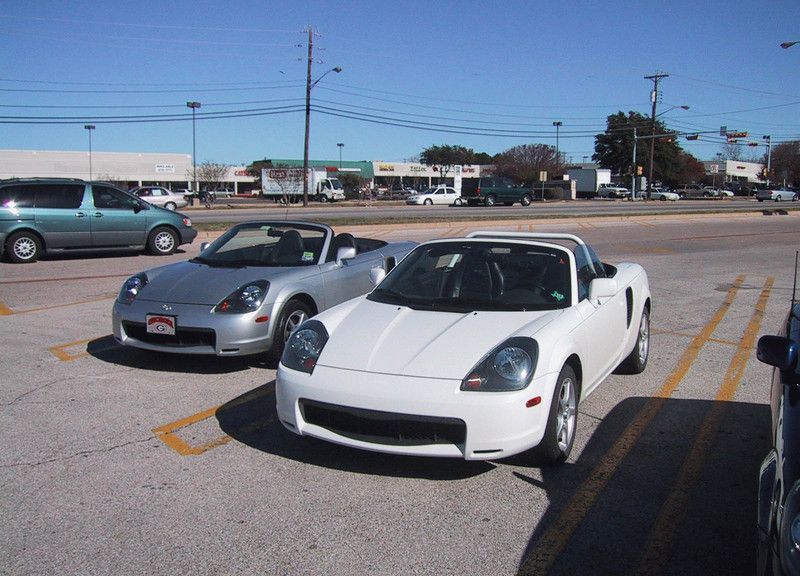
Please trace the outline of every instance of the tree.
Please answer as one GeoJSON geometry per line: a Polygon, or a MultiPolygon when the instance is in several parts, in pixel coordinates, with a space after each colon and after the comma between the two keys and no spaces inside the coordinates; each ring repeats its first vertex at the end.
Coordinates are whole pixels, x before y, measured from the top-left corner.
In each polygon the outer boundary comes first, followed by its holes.
{"type": "Polygon", "coordinates": [[[470,164],[474,164],[475,154],[474,150],[458,145],[444,145],[438,146],[434,145],[424,149],[420,155],[420,163],[431,166],[440,173],[440,179],[444,179],[452,168],[456,165],[470,164]]]}
{"type": "MultiPolygon", "coordinates": [[[[197,166],[197,180],[204,183],[212,189],[218,188],[221,183],[226,182],[230,166],[225,164],[206,161],[197,166]]],[[[187,169],[187,175],[192,181],[192,171],[187,169]]]]}
{"type": "Polygon", "coordinates": [[[740,161],[742,160],[742,149],[740,145],[733,143],[726,143],[721,146],[721,157],[723,160],[740,161]]]}
{"type": "MultiPolygon", "coordinates": [[[[800,141],[788,141],[772,147],[769,178],[771,182],[779,183],[794,186],[800,185],[800,141]]],[[[762,161],[765,166],[767,165],[767,160],[766,155],[762,161]]]]}
{"type": "Polygon", "coordinates": [[[509,149],[499,154],[494,158],[495,172],[499,175],[508,177],[519,183],[529,184],[539,180],[539,171],[547,171],[549,175],[553,175],[558,167],[555,147],[543,144],[524,144],[509,149]]]}
{"type": "Polygon", "coordinates": [[[691,154],[681,150],[678,154],[677,165],[674,175],[669,178],[664,179],[665,184],[674,187],[702,181],[705,174],[705,165],[691,154]]]}

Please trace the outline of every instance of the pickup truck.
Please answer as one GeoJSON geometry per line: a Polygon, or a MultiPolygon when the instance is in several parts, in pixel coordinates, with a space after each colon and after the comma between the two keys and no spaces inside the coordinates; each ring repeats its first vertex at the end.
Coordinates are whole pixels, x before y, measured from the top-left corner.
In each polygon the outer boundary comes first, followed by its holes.
{"type": "Polygon", "coordinates": [[[475,179],[463,179],[462,184],[461,197],[470,206],[481,204],[489,207],[499,203],[509,206],[517,202],[524,206],[530,205],[533,197],[531,188],[515,184],[511,179],[497,176],[486,176],[475,179]]]}
{"type": "Polygon", "coordinates": [[[630,192],[626,187],[612,183],[601,183],[598,187],[596,196],[604,198],[624,198],[630,196],[630,192]]]}

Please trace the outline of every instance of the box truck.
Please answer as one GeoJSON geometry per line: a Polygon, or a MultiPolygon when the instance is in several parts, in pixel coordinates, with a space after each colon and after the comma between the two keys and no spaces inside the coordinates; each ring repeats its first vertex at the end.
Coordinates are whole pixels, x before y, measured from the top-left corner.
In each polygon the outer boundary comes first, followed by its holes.
{"type": "Polygon", "coordinates": [[[568,169],[567,173],[570,180],[574,180],[576,184],[576,196],[579,198],[591,198],[596,196],[601,184],[611,184],[611,169],[589,168],[574,168],[568,169]]]}
{"type": "MultiPolygon", "coordinates": [[[[303,194],[303,168],[268,168],[262,170],[262,185],[261,194],[266,197],[280,198],[288,202],[296,202],[302,200],[303,194]]],[[[337,178],[329,177],[326,170],[308,169],[308,190],[309,198],[322,202],[345,200],[344,190],[341,183],[337,178]]]]}

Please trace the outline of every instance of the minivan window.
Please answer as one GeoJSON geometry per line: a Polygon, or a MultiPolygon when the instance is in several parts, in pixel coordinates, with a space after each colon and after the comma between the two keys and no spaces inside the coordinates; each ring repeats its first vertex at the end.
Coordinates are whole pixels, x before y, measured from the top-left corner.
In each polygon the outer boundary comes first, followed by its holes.
{"type": "Polygon", "coordinates": [[[0,206],[7,208],[28,208],[33,207],[34,203],[35,193],[34,188],[28,186],[18,185],[6,186],[0,189],[0,206]]]}
{"type": "Polygon", "coordinates": [[[102,209],[131,209],[139,205],[135,199],[118,189],[106,186],[93,185],[92,191],[95,208],[102,209]]]}
{"type": "Polygon", "coordinates": [[[35,208],[70,209],[80,208],[82,202],[84,193],[84,185],[78,184],[42,184],[31,187],[35,189],[35,208]]]}

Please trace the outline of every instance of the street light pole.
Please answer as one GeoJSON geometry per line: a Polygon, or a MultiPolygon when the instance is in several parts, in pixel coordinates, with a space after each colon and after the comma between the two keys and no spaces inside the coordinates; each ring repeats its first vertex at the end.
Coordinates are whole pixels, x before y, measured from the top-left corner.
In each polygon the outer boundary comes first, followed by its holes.
{"type": "Polygon", "coordinates": [[[83,127],[88,131],[89,137],[89,181],[92,181],[92,131],[97,127],[91,124],[87,124],[83,127]]]}
{"type": "Polygon", "coordinates": [[[553,125],[556,129],[556,170],[557,172],[560,165],[559,139],[559,129],[562,124],[562,121],[553,121],[553,125]]]}
{"type": "Polygon", "coordinates": [[[635,200],[636,198],[636,178],[637,166],[636,161],[637,139],[637,130],[634,126],[633,152],[632,159],[632,175],[631,198],[635,200]]]}
{"type": "Polygon", "coordinates": [[[342,149],[344,145],[344,143],[337,143],[337,147],[339,148],[339,168],[341,171],[342,165],[342,149]]]}
{"type": "Polygon", "coordinates": [[[193,160],[193,191],[195,194],[199,194],[196,170],[196,144],[195,117],[196,109],[201,108],[201,103],[196,101],[190,101],[185,104],[192,110],[192,125],[193,147],[192,162],[193,160]]]}
{"type": "Polygon", "coordinates": [[[768,188],[770,184],[771,158],[771,135],[766,135],[762,138],[767,142],[768,156],[767,171],[766,178],[766,182],[768,188]]]}

